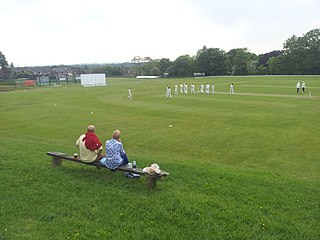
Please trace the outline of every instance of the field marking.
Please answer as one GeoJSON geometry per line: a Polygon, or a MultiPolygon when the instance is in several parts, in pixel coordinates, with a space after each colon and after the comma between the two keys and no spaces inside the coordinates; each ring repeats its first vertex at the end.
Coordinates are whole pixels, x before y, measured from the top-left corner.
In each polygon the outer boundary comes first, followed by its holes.
{"type": "MultiPolygon", "coordinates": [[[[240,84],[237,86],[242,87],[242,86],[249,87],[263,87],[268,88],[266,87],[275,88],[292,88],[296,89],[296,87],[291,85],[289,86],[283,86],[267,85],[244,85],[240,84]]],[[[319,89],[320,87],[307,87],[307,89],[319,89]]]]}
{"type": "MultiPolygon", "coordinates": [[[[270,97],[281,97],[288,98],[313,99],[317,99],[320,97],[318,96],[311,95],[313,96],[310,98],[308,93],[303,94],[303,93],[295,95],[281,94],[273,94],[255,93],[251,93],[235,92],[235,94],[231,94],[228,92],[218,92],[216,90],[214,94],[210,93],[211,94],[200,93],[192,94],[190,93],[186,94],[182,93],[177,95],[172,95],[172,99],[173,98],[183,95],[182,96],[204,95],[212,96],[216,94],[219,95],[232,95],[249,96],[253,96],[270,97]]],[[[164,95],[156,95],[159,96],[165,97],[164,95]]]]}
{"type": "MultiPolygon", "coordinates": [[[[305,94],[290,95],[282,94],[273,94],[255,93],[249,93],[235,92],[234,96],[235,95],[252,96],[258,96],[275,97],[279,97],[294,98],[298,98],[309,99],[309,95],[307,93],[305,94]]],[[[233,95],[228,92],[215,92],[215,94],[219,94],[231,95],[233,95]]],[[[320,98],[317,96],[313,96],[310,98],[320,98]]],[[[210,94],[210,95],[214,95],[214,94],[210,94]]]]}
{"type": "Polygon", "coordinates": [[[295,90],[295,86],[290,86],[292,85],[288,86],[289,85],[285,86],[281,86],[269,85],[244,85],[240,84],[237,86],[242,87],[257,87],[272,88],[294,88],[295,90]]]}

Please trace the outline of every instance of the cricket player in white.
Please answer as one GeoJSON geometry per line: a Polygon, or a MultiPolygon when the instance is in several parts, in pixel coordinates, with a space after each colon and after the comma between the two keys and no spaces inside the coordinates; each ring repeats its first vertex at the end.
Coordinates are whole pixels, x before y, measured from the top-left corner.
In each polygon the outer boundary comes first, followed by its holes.
{"type": "Polygon", "coordinates": [[[302,84],[301,88],[302,86],[302,92],[305,92],[306,85],[304,81],[303,80],[302,84]]]}
{"type": "Polygon", "coordinates": [[[166,98],[172,98],[171,93],[171,88],[169,87],[167,87],[166,94],[166,98]]]}
{"type": "Polygon", "coordinates": [[[234,94],[234,84],[232,82],[230,85],[230,92],[228,93],[233,94],[234,94]]]}
{"type": "Polygon", "coordinates": [[[300,90],[300,83],[299,81],[296,85],[296,90],[298,94],[300,90]]]}
{"type": "Polygon", "coordinates": [[[184,83],[184,93],[186,93],[187,95],[188,91],[188,85],[184,83]]]}
{"type": "Polygon", "coordinates": [[[210,87],[208,83],[206,85],[206,94],[209,94],[210,90],[210,87]]]}
{"type": "Polygon", "coordinates": [[[200,93],[203,93],[204,91],[204,86],[205,85],[201,84],[200,89],[200,93]]]}
{"type": "Polygon", "coordinates": [[[195,87],[193,83],[191,85],[191,93],[195,94],[195,87]]]}
{"type": "Polygon", "coordinates": [[[177,95],[178,93],[178,87],[179,86],[175,85],[174,94],[177,95]]]}
{"type": "Polygon", "coordinates": [[[180,84],[180,93],[183,93],[183,84],[180,84]]]}
{"type": "Polygon", "coordinates": [[[130,87],[128,90],[128,95],[127,99],[132,100],[132,91],[130,87]]]}
{"type": "Polygon", "coordinates": [[[215,85],[213,83],[212,85],[212,94],[214,94],[215,89],[215,85]]]}

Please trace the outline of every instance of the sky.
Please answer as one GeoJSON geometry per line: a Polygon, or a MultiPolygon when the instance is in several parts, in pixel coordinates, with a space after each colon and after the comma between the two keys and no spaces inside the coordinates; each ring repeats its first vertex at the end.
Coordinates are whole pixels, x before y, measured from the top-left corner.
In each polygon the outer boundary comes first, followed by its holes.
{"type": "Polygon", "coordinates": [[[0,50],[5,56],[8,63],[13,63],[15,67],[55,65],[63,64],[116,63],[129,62],[136,56],[149,57],[153,59],[168,58],[173,61],[180,56],[188,54],[193,57],[204,45],[208,48],[219,48],[226,51],[236,48],[247,48],[251,53],[260,54],[283,49],[283,43],[293,35],[301,36],[309,31],[320,27],[320,0],[314,0],[146,0],[0,0],[0,50]]]}

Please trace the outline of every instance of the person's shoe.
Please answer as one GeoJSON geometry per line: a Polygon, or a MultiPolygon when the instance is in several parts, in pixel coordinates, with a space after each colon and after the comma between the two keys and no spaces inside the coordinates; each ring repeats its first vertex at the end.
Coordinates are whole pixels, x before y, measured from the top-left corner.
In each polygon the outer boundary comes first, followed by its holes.
{"type": "Polygon", "coordinates": [[[124,174],[126,177],[133,178],[131,174],[129,172],[125,172],[124,174]]]}
{"type": "Polygon", "coordinates": [[[135,173],[131,173],[134,178],[140,178],[140,175],[135,173]]]}
{"type": "Polygon", "coordinates": [[[139,178],[140,176],[141,175],[133,173],[125,172],[125,176],[131,178],[139,178]]]}

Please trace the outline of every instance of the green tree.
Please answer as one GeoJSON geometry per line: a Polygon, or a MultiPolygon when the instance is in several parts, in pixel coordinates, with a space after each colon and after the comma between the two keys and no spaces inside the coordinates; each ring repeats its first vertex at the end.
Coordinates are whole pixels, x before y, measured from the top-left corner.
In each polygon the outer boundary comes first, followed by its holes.
{"type": "Polygon", "coordinates": [[[106,66],[102,66],[94,67],[91,71],[91,73],[105,73],[107,77],[108,76],[114,76],[112,77],[118,76],[122,76],[123,74],[122,69],[123,68],[114,66],[110,66],[104,65],[106,66]]]}
{"type": "Polygon", "coordinates": [[[257,66],[256,64],[256,69],[255,73],[258,75],[265,75],[269,74],[269,67],[268,63],[271,58],[274,57],[281,56],[283,53],[284,52],[280,50],[276,50],[267,53],[258,55],[257,66]]]}
{"type": "Polygon", "coordinates": [[[282,59],[280,59],[284,57],[271,57],[268,62],[268,64],[269,74],[274,75],[276,75],[281,74],[280,70],[282,67],[281,68],[282,63],[282,59]]]}
{"type": "Polygon", "coordinates": [[[172,65],[172,63],[169,58],[161,58],[159,62],[159,67],[160,75],[163,76],[164,74],[164,73],[168,72],[168,68],[172,65]]]}
{"type": "Polygon", "coordinates": [[[202,49],[198,50],[196,57],[196,71],[199,72],[204,73],[208,76],[213,75],[227,75],[229,71],[229,65],[230,67],[228,56],[225,51],[218,48],[207,48],[205,45],[202,49]]]}
{"type": "Polygon", "coordinates": [[[8,63],[4,54],[0,51],[0,81],[5,81],[10,80],[11,74],[11,69],[8,64],[8,63]]]}
{"type": "Polygon", "coordinates": [[[132,63],[136,65],[136,70],[137,68],[138,72],[136,75],[144,75],[144,73],[142,73],[142,66],[151,61],[153,60],[149,57],[147,57],[135,56],[131,61],[132,63]]]}
{"type": "Polygon", "coordinates": [[[173,63],[171,67],[169,67],[168,71],[170,75],[171,76],[182,77],[193,76],[194,71],[195,67],[195,62],[193,58],[192,58],[188,55],[181,55],[183,56],[179,56],[173,63]]]}
{"type": "Polygon", "coordinates": [[[231,73],[234,75],[244,75],[255,74],[253,65],[254,67],[257,59],[257,55],[254,54],[249,52],[247,48],[236,48],[238,49],[233,49],[228,52],[228,54],[232,70],[231,73]]]}
{"type": "Polygon", "coordinates": [[[258,55],[258,66],[268,67],[268,62],[271,57],[275,57],[279,56],[283,54],[283,51],[279,50],[277,50],[263,54],[258,55]]]}
{"type": "Polygon", "coordinates": [[[267,75],[268,73],[268,68],[263,66],[264,65],[261,65],[257,67],[256,72],[257,75],[267,75]]]}
{"type": "Polygon", "coordinates": [[[284,51],[283,55],[278,56],[269,60],[269,70],[271,74],[320,74],[320,29],[315,29],[308,32],[301,37],[298,37],[294,35],[285,41],[284,45],[284,51]]]}
{"type": "Polygon", "coordinates": [[[320,29],[315,29],[308,32],[301,37],[297,37],[294,35],[290,38],[284,43],[284,52],[285,58],[283,59],[289,67],[286,73],[289,74],[320,74],[320,29]]]}
{"type": "Polygon", "coordinates": [[[143,74],[143,75],[150,76],[159,76],[160,74],[159,63],[160,62],[156,60],[152,60],[151,57],[143,66],[142,64],[141,70],[143,74]]]}

